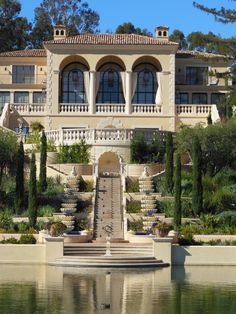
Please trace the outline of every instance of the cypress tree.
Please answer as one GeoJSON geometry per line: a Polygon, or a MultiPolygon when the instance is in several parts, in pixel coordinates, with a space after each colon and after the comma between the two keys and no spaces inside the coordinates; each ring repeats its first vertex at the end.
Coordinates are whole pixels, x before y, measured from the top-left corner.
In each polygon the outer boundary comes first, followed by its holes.
{"type": "Polygon", "coordinates": [[[20,213],[23,209],[24,205],[24,151],[23,142],[21,141],[17,152],[16,167],[16,179],[15,177],[16,183],[16,191],[15,206],[15,210],[16,214],[20,213]]]}
{"type": "Polygon", "coordinates": [[[174,222],[175,230],[179,231],[178,230],[181,224],[181,220],[182,214],[181,209],[181,158],[179,153],[176,153],[175,160],[175,167],[174,186],[174,222]]]}
{"type": "Polygon", "coordinates": [[[207,118],[207,123],[208,125],[212,125],[213,123],[211,114],[210,112],[207,118]]]}
{"type": "Polygon", "coordinates": [[[166,154],[165,173],[165,191],[168,193],[172,193],[173,189],[173,156],[174,152],[173,141],[173,137],[171,132],[167,132],[166,135],[166,154]]]}
{"type": "Polygon", "coordinates": [[[193,165],[193,176],[192,197],[192,206],[193,210],[196,215],[199,215],[202,210],[203,203],[203,199],[202,178],[202,155],[201,146],[198,138],[196,137],[195,136],[193,143],[192,155],[193,165]]]}
{"type": "Polygon", "coordinates": [[[37,189],[36,172],[35,155],[33,152],[32,155],[30,165],[30,171],[29,186],[28,205],[28,210],[29,222],[31,227],[35,227],[37,220],[37,189]]]}
{"type": "Polygon", "coordinates": [[[47,139],[45,134],[43,130],[41,138],[41,148],[40,153],[41,151],[40,158],[40,166],[39,183],[39,192],[43,192],[46,190],[47,186],[47,177],[46,170],[47,152],[47,139]]]}

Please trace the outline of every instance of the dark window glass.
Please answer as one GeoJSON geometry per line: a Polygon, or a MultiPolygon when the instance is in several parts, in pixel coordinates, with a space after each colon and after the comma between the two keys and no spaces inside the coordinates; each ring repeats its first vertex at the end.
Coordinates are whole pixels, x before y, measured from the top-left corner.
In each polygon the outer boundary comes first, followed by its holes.
{"type": "Polygon", "coordinates": [[[33,92],[33,103],[46,103],[46,93],[44,92],[33,92]]]}
{"type": "Polygon", "coordinates": [[[225,95],[224,93],[212,93],[211,96],[211,104],[218,104],[220,101],[225,95]]]}
{"type": "Polygon", "coordinates": [[[186,84],[189,85],[207,85],[208,81],[208,68],[206,67],[186,67],[186,84]]]}
{"type": "Polygon", "coordinates": [[[176,93],[176,104],[189,104],[189,94],[187,93],[176,93]]]}
{"type": "Polygon", "coordinates": [[[96,101],[98,103],[110,103],[112,104],[121,103],[123,104],[125,102],[123,92],[121,77],[120,73],[122,70],[119,65],[111,63],[104,66],[100,69],[100,83],[96,101]]]}
{"type": "Polygon", "coordinates": [[[14,95],[14,103],[29,103],[29,93],[27,92],[15,92],[14,95]]]}
{"type": "Polygon", "coordinates": [[[86,69],[82,64],[78,63],[72,63],[67,66],[64,69],[62,73],[61,91],[61,102],[64,103],[85,103],[87,102],[84,83],[84,73],[83,73],[86,69]]]}
{"type": "Polygon", "coordinates": [[[5,103],[9,103],[10,101],[10,92],[0,92],[0,115],[2,111],[5,104],[5,103]]]}
{"type": "Polygon", "coordinates": [[[13,65],[12,70],[13,68],[12,79],[12,83],[27,84],[34,84],[34,71],[35,67],[32,65],[29,66],[13,65]]]}
{"type": "Polygon", "coordinates": [[[156,71],[155,67],[149,64],[142,64],[135,69],[135,72],[137,72],[137,84],[135,93],[133,98],[132,103],[137,104],[154,104],[157,90],[157,86],[156,71]]]}
{"type": "Polygon", "coordinates": [[[207,104],[207,94],[205,93],[193,93],[192,96],[192,104],[207,104]]]}

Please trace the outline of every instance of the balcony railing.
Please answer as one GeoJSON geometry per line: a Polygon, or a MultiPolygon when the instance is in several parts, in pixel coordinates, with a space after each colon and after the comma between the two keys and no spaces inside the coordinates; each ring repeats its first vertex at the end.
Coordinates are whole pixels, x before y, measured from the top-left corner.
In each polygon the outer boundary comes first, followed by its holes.
{"type": "Polygon", "coordinates": [[[80,141],[85,140],[87,144],[93,145],[96,144],[113,144],[113,145],[122,143],[129,146],[133,130],[127,129],[62,129],[60,130],[54,130],[45,132],[48,139],[53,139],[56,145],[70,145],[80,141]]]}
{"type": "Polygon", "coordinates": [[[132,129],[119,129],[105,128],[103,129],[77,128],[74,129],[65,129],[45,131],[45,133],[48,139],[52,139],[56,145],[71,145],[80,141],[85,140],[87,144],[92,145],[123,145],[127,146],[130,145],[131,140],[138,132],[142,132],[142,133],[146,142],[158,135],[162,141],[164,138],[164,132],[160,131],[156,129],[142,129],[138,130],[132,129]]]}
{"type": "Polygon", "coordinates": [[[9,71],[7,71],[5,75],[5,73],[1,73],[0,76],[0,84],[5,84],[10,85],[8,84],[25,85],[32,85],[36,84],[41,85],[46,85],[46,74],[39,74],[35,75],[32,77],[26,77],[23,81],[21,80],[17,82],[17,81],[14,80],[14,84],[13,81],[12,73],[9,71]]]}
{"type": "Polygon", "coordinates": [[[135,113],[142,114],[144,113],[149,114],[147,113],[156,114],[161,114],[162,112],[162,106],[158,105],[144,104],[140,104],[136,105],[132,105],[132,112],[135,113]]]}
{"type": "Polygon", "coordinates": [[[176,105],[176,113],[177,115],[190,116],[208,116],[211,111],[212,111],[212,107],[216,105],[195,104],[190,104],[192,105],[176,105]]]}
{"type": "Polygon", "coordinates": [[[96,104],[96,113],[114,113],[112,114],[119,113],[125,113],[125,104],[96,104]]]}
{"type": "Polygon", "coordinates": [[[14,103],[9,105],[11,106],[9,107],[13,108],[21,114],[41,114],[45,112],[45,104],[43,103],[31,103],[33,104],[27,103],[14,103]]]}
{"type": "Polygon", "coordinates": [[[88,104],[82,104],[64,103],[60,103],[59,108],[60,113],[88,113],[88,104]]]}

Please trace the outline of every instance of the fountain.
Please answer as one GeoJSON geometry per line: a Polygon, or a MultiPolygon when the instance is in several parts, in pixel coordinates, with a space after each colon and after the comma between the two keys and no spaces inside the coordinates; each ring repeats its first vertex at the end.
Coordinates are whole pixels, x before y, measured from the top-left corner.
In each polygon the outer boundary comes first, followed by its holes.
{"type": "Polygon", "coordinates": [[[61,209],[60,209],[62,214],[56,214],[56,219],[61,221],[62,223],[66,225],[67,229],[66,230],[67,233],[73,231],[74,227],[74,221],[75,219],[73,215],[76,212],[77,208],[77,204],[78,198],[77,194],[79,190],[78,186],[79,182],[79,180],[75,170],[75,167],[73,165],[71,172],[69,176],[67,176],[67,182],[64,191],[65,191],[64,196],[64,200],[62,204],[61,205],[61,209]]]}

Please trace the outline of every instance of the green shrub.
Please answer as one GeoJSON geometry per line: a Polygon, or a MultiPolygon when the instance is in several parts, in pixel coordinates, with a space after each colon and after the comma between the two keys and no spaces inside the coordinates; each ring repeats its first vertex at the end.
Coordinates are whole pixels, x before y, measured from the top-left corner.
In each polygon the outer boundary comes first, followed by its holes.
{"type": "Polygon", "coordinates": [[[94,188],[94,181],[92,180],[85,180],[81,177],[80,176],[79,185],[79,191],[82,192],[93,192],[94,188]]]}
{"type": "Polygon", "coordinates": [[[44,205],[46,206],[39,207],[38,210],[38,217],[49,217],[53,216],[54,211],[55,213],[55,208],[49,205],[44,205]]]}
{"type": "Polygon", "coordinates": [[[13,222],[11,213],[9,211],[5,210],[6,211],[0,212],[0,228],[8,229],[13,228],[14,225],[13,222]]]}
{"type": "Polygon", "coordinates": [[[65,232],[67,228],[66,225],[65,225],[61,222],[60,221],[56,221],[51,224],[50,231],[51,236],[62,236],[64,232],[65,232]]]}
{"type": "Polygon", "coordinates": [[[1,244],[19,244],[19,241],[15,238],[11,237],[11,238],[4,240],[0,241],[1,244]]]}
{"type": "Polygon", "coordinates": [[[26,232],[29,228],[29,224],[26,222],[22,221],[22,222],[17,223],[18,228],[18,232],[21,233],[26,232]]]}
{"type": "Polygon", "coordinates": [[[174,213],[174,204],[173,200],[163,200],[165,201],[160,201],[158,206],[161,213],[164,213],[166,217],[173,217],[174,213]]]}
{"type": "Polygon", "coordinates": [[[218,190],[214,193],[212,197],[212,201],[215,206],[216,212],[220,212],[233,209],[235,208],[236,200],[236,196],[228,190],[223,188],[219,190],[218,190]]]}
{"type": "Polygon", "coordinates": [[[141,203],[140,201],[132,200],[130,201],[128,201],[127,204],[126,209],[127,213],[140,213],[141,211],[141,203]]]}
{"type": "Polygon", "coordinates": [[[74,144],[70,146],[66,145],[60,146],[59,148],[58,159],[60,163],[77,163],[88,164],[90,159],[90,145],[86,144],[85,140],[81,140],[78,144],[74,144]]]}
{"type": "Polygon", "coordinates": [[[137,232],[142,232],[143,230],[143,221],[141,220],[132,221],[128,220],[128,230],[131,230],[137,232]]]}
{"type": "Polygon", "coordinates": [[[139,180],[137,178],[131,177],[127,177],[126,180],[126,192],[129,193],[135,193],[139,192],[139,180]]]}
{"type": "Polygon", "coordinates": [[[28,136],[27,134],[26,140],[26,144],[34,144],[33,146],[33,150],[36,152],[40,152],[40,150],[41,134],[39,130],[36,130],[32,131],[28,136]]]}
{"type": "Polygon", "coordinates": [[[228,211],[220,213],[217,217],[218,217],[218,225],[221,226],[236,227],[236,212],[234,211],[228,211]]]}
{"type": "Polygon", "coordinates": [[[31,234],[25,234],[21,235],[19,242],[21,244],[36,244],[36,240],[34,236],[31,234]]]}

